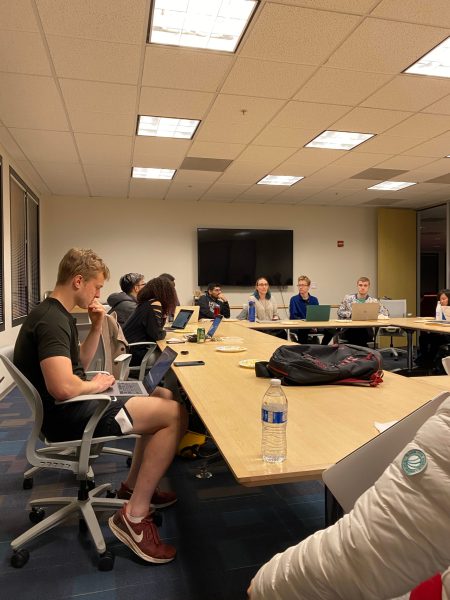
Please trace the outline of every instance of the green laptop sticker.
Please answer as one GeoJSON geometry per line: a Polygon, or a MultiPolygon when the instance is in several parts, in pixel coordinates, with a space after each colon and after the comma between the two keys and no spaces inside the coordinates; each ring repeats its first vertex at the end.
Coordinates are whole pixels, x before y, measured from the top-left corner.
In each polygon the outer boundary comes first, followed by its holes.
{"type": "Polygon", "coordinates": [[[404,473],[409,476],[412,476],[422,472],[426,469],[427,465],[427,460],[425,454],[422,450],[418,448],[414,448],[406,452],[403,457],[401,462],[401,466],[404,473]]]}

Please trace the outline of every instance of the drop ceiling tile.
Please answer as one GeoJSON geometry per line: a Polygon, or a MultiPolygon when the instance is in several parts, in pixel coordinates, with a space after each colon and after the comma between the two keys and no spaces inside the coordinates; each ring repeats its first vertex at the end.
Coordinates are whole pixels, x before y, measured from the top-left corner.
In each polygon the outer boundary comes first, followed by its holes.
{"type": "Polygon", "coordinates": [[[373,180],[379,180],[381,181],[388,180],[400,175],[405,172],[404,170],[388,169],[384,169],[375,167],[367,169],[352,176],[352,178],[358,179],[373,180]]]}
{"type": "Polygon", "coordinates": [[[140,46],[80,39],[50,35],[47,38],[52,59],[58,76],[65,78],[82,79],[106,82],[137,84],[139,72],[140,56],[140,46]]]}
{"type": "Polygon", "coordinates": [[[317,9],[330,10],[339,12],[359,14],[363,15],[370,14],[371,10],[376,5],[379,0],[289,0],[286,2],[283,0],[275,0],[275,2],[284,3],[317,9]]]}
{"type": "Polygon", "coordinates": [[[240,194],[247,190],[249,186],[246,184],[230,184],[224,183],[220,182],[217,182],[206,191],[202,198],[204,200],[219,202],[223,201],[228,202],[235,199],[240,196],[240,194]]]}
{"type": "Polygon", "coordinates": [[[176,176],[176,181],[177,185],[194,184],[198,184],[204,187],[208,187],[219,178],[222,174],[221,172],[192,170],[188,170],[178,169],[176,176]]]}
{"type": "Polygon", "coordinates": [[[197,141],[214,143],[237,144],[247,144],[251,142],[260,131],[261,125],[257,123],[248,121],[244,123],[230,123],[226,121],[211,121],[208,119],[202,123],[196,136],[197,141]]]}
{"type": "Polygon", "coordinates": [[[354,71],[321,67],[313,76],[301,89],[293,98],[296,100],[323,103],[324,104],[330,102],[330,90],[332,90],[332,100],[333,104],[339,104],[351,106],[357,105],[368,96],[390,80],[392,75],[373,73],[366,73],[359,71],[354,71]]]}
{"type": "Polygon", "coordinates": [[[241,125],[244,126],[249,123],[259,125],[260,128],[267,122],[284,106],[283,100],[252,97],[245,97],[234,95],[220,94],[216,99],[208,115],[208,121],[216,121],[241,125]]]}
{"type": "Polygon", "coordinates": [[[130,183],[129,196],[131,198],[145,198],[150,201],[163,200],[172,182],[168,180],[158,180],[140,179],[132,178],[130,183]]]}
{"type": "Polygon", "coordinates": [[[45,33],[85,39],[109,41],[132,44],[141,44],[144,38],[143,25],[147,17],[147,0],[102,0],[73,2],[72,0],[36,0],[39,13],[45,33]]]}
{"type": "Polygon", "coordinates": [[[431,113],[440,114],[450,115],[450,95],[449,95],[423,109],[423,112],[427,113],[431,113]]]}
{"type": "Polygon", "coordinates": [[[410,170],[415,169],[430,163],[435,159],[428,157],[421,157],[400,155],[389,159],[381,163],[377,166],[381,168],[405,169],[410,170]]]}
{"type": "Polygon", "coordinates": [[[130,168],[107,165],[101,165],[97,164],[93,165],[85,164],[84,169],[89,187],[92,196],[103,197],[116,197],[125,198],[128,194],[128,190],[131,174],[130,168]]]}
{"type": "Polygon", "coordinates": [[[263,163],[275,165],[289,158],[292,154],[296,153],[296,147],[290,147],[286,148],[280,147],[273,147],[267,146],[249,145],[242,153],[238,159],[241,160],[250,162],[263,163]]]}
{"type": "Polygon", "coordinates": [[[145,86],[214,92],[218,90],[235,59],[233,56],[195,50],[176,48],[168,48],[147,45],[145,51],[145,59],[142,83],[145,86]]]}
{"type": "Polygon", "coordinates": [[[49,195],[52,193],[32,164],[27,160],[24,161],[18,160],[14,165],[15,170],[20,177],[25,181],[30,188],[38,197],[42,194],[49,195]]]}
{"type": "Polygon", "coordinates": [[[206,197],[204,194],[199,200],[199,204],[207,205],[214,204],[231,204],[235,201],[232,199],[228,199],[216,197],[206,197]]]}
{"type": "Polygon", "coordinates": [[[0,143],[12,159],[26,160],[25,156],[20,147],[19,147],[7,128],[3,126],[0,126],[0,143]]]}
{"type": "MultiPolygon", "coordinates": [[[[446,173],[446,174],[428,180],[423,183],[428,183],[432,184],[436,183],[437,184],[450,184],[450,173],[446,173]]],[[[450,163],[448,167],[449,169],[450,167],[450,163]]],[[[450,194],[450,189],[449,192],[450,194]]]]}
{"type": "Polygon", "coordinates": [[[450,159],[446,158],[438,160],[408,172],[408,176],[411,181],[424,182],[437,178],[444,175],[446,176],[450,171],[450,159]]]}
{"type": "Polygon", "coordinates": [[[53,195],[85,196],[89,195],[89,191],[87,187],[85,178],[82,170],[81,165],[75,163],[53,162],[48,162],[36,161],[33,165],[47,185],[53,195]]]}
{"type": "Polygon", "coordinates": [[[279,195],[283,190],[280,186],[254,185],[248,189],[239,197],[238,202],[243,203],[252,202],[256,202],[265,203],[269,200],[279,195]]]}
{"type": "Polygon", "coordinates": [[[38,31],[38,26],[32,8],[32,4],[31,0],[15,0],[13,3],[8,1],[0,3],[0,30],[34,31],[38,31]]]}
{"type": "MultiPolygon", "coordinates": [[[[254,184],[268,174],[266,165],[251,163],[243,161],[235,161],[223,174],[220,179],[220,183],[243,184],[251,185],[254,184]]],[[[257,186],[260,187],[274,187],[272,186],[257,186]]]]}
{"type": "Polygon", "coordinates": [[[26,73],[36,75],[51,75],[51,71],[47,55],[39,33],[30,32],[8,31],[0,31],[0,71],[20,73],[26,73]]]}
{"type": "Polygon", "coordinates": [[[315,67],[245,58],[238,58],[222,87],[222,92],[241,95],[287,99],[291,97],[298,89],[314,72],[315,67]]]}
{"type": "Polygon", "coordinates": [[[220,143],[208,142],[203,142],[195,140],[190,147],[187,156],[192,156],[212,158],[234,159],[241,154],[242,151],[246,148],[245,144],[220,143]]]}
{"type": "Polygon", "coordinates": [[[390,128],[389,131],[389,135],[420,138],[430,139],[429,138],[442,134],[450,129],[450,121],[448,117],[444,115],[424,114],[415,114],[397,125],[390,128]]]}
{"type": "Polygon", "coordinates": [[[331,66],[372,72],[396,74],[409,66],[445,38],[448,34],[444,28],[431,27],[386,20],[371,18],[364,20],[361,24],[330,57],[326,66],[331,66]]]}
{"type": "Polygon", "coordinates": [[[330,128],[333,123],[344,115],[350,112],[352,107],[339,105],[291,101],[282,109],[272,121],[271,124],[278,127],[309,128],[316,128],[323,130],[330,128]]]}
{"type": "Polygon", "coordinates": [[[309,142],[320,133],[323,131],[319,128],[313,129],[298,129],[290,127],[278,127],[270,125],[261,130],[263,131],[252,141],[256,145],[262,145],[300,148],[309,142]]]}
{"type": "Polygon", "coordinates": [[[192,91],[185,91],[181,94],[179,90],[170,89],[142,87],[139,105],[139,114],[146,115],[173,117],[192,119],[203,119],[208,109],[214,98],[214,94],[204,92],[192,91]]]}
{"type": "Polygon", "coordinates": [[[398,204],[399,200],[398,199],[386,198],[375,198],[364,202],[364,204],[372,206],[391,206],[395,204],[398,204]]]}
{"type": "Polygon", "coordinates": [[[198,201],[211,184],[207,182],[193,182],[189,184],[186,182],[179,181],[177,173],[177,178],[172,183],[167,193],[166,198],[167,201],[181,201],[185,202],[187,201],[191,202],[198,201]]]}
{"type": "Polygon", "coordinates": [[[3,124],[9,127],[14,127],[38,129],[50,129],[63,131],[68,129],[67,119],[54,81],[50,78],[30,75],[6,73],[0,73],[0,88],[2,92],[0,96],[0,113],[3,124]]]}
{"type": "Polygon", "coordinates": [[[361,21],[360,17],[291,6],[268,3],[262,6],[258,17],[240,53],[242,57],[265,59],[291,63],[317,65],[321,64],[329,55],[351,32],[361,21]],[[283,31],[283,36],[279,35],[278,31],[283,31]]]}
{"type": "Polygon", "coordinates": [[[421,142],[420,138],[407,138],[392,136],[385,134],[380,134],[375,137],[368,140],[352,151],[362,153],[366,152],[386,154],[390,154],[394,155],[414,147],[421,142]]]}
{"type": "MultiPolygon", "coordinates": [[[[333,130],[342,131],[349,131],[365,133],[373,133],[377,134],[385,131],[394,125],[407,118],[412,114],[409,112],[357,107],[351,111],[341,119],[333,124],[333,130]]],[[[415,137],[412,129],[405,133],[390,133],[390,135],[395,135],[407,137],[415,137]]]]}
{"type": "Polygon", "coordinates": [[[18,129],[11,128],[10,132],[16,142],[23,150],[29,160],[35,162],[54,162],[77,163],[79,162],[73,138],[71,134],[67,132],[18,129]]]}
{"type": "Polygon", "coordinates": [[[114,112],[109,113],[103,112],[100,113],[72,110],[69,115],[71,126],[74,132],[85,133],[90,133],[111,135],[134,136],[136,129],[136,119],[134,114],[132,115],[121,114],[114,112]]]}
{"type": "Polygon", "coordinates": [[[397,20],[413,23],[432,25],[439,27],[450,27],[450,8],[447,0],[434,0],[431,2],[424,2],[421,0],[408,0],[408,2],[398,2],[398,0],[382,0],[373,11],[372,15],[383,18],[391,18],[397,20]]]}
{"type": "Polygon", "coordinates": [[[230,165],[233,161],[225,159],[216,159],[200,157],[193,157],[191,156],[184,159],[180,165],[180,170],[199,171],[205,171],[217,173],[221,173],[225,171],[230,165]]]}
{"type": "Polygon", "coordinates": [[[346,151],[332,150],[328,149],[306,148],[302,148],[286,160],[283,166],[291,166],[300,168],[303,175],[308,175],[325,166],[332,163],[342,156],[345,155],[346,151]]]}
{"type": "Polygon", "coordinates": [[[415,112],[420,110],[446,95],[450,93],[450,80],[442,78],[435,78],[403,74],[396,77],[364,101],[361,105],[368,107],[410,111],[415,112]]]}
{"type": "Polygon", "coordinates": [[[135,138],[133,161],[133,166],[146,167],[177,169],[183,160],[190,145],[190,140],[173,139],[149,137],[139,137],[135,138]]]}
{"type": "Polygon", "coordinates": [[[435,138],[417,145],[403,152],[404,155],[441,158],[450,154],[450,132],[435,137],[435,138]]]}
{"type": "Polygon", "coordinates": [[[110,166],[113,171],[115,167],[122,166],[127,166],[131,169],[131,158],[132,138],[127,136],[119,136],[81,133],[74,133],[76,142],[83,164],[90,165],[97,165],[110,166]]]}
{"type": "Polygon", "coordinates": [[[59,80],[65,103],[69,112],[75,110],[88,112],[130,114],[135,115],[135,107],[137,96],[137,86],[93,81],[84,81],[68,79],[61,79],[59,80]]]}

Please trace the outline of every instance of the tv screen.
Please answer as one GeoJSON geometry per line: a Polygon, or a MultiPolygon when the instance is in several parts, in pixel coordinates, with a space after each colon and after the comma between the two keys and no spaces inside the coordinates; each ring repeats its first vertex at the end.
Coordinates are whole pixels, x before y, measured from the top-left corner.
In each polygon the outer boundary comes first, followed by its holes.
{"type": "Polygon", "coordinates": [[[262,276],[266,277],[272,286],[285,286],[292,285],[293,279],[293,230],[232,229],[197,228],[198,254],[198,285],[203,286],[215,281],[221,285],[253,287],[257,278],[262,276]]]}

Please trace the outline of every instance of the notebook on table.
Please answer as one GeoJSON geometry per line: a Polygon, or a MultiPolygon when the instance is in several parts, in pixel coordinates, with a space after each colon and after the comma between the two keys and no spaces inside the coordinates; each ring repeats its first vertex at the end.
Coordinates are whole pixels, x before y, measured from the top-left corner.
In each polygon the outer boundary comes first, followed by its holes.
{"type": "Polygon", "coordinates": [[[331,305],[307,305],[306,310],[306,321],[329,321],[331,308],[331,305]]]}
{"type": "Polygon", "coordinates": [[[378,318],[380,303],[378,302],[363,302],[365,303],[354,302],[352,305],[352,312],[351,321],[377,320],[378,318]]]}
{"type": "Polygon", "coordinates": [[[177,306],[175,309],[174,318],[176,319],[181,310],[191,310],[194,312],[193,313],[190,319],[190,323],[197,323],[199,319],[199,314],[200,306],[196,305],[188,305],[184,306],[177,306]]]}
{"type": "Polygon", "coordinates": [[[193,314],[195,310],[191,309],[181,309],[178,313],[171,325],[164,327],[164,331],[181,330],[185,329],[193,314]]]}
{"type": "Polygon", "coordinates": [[[171,366],[178,353],[171,348],[166,347],[152,366],[144,378],[142,382],[130,380],[117,380],[105,393],[118,397],[131,396],[147,396],[151,395],[171,366]]]}

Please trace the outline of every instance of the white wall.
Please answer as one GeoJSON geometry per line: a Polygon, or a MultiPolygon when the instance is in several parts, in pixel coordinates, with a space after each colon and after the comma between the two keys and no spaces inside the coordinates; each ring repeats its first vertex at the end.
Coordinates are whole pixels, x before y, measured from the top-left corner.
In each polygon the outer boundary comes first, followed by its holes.
{"type": "MultiPolygon", "coordinates": [[[[169,204],[164,202],[140,199],[130,200],[87,198],[47,197],[41,201],[41,251],[42,291],[53,288],[58,263],[65,251],[72,246],[93,248],[107,263],[111,271],[111,280],[106,283],[102,300],[118,289],[118,278],[128,271],[142,272],[147,279],[166,271],[176,276],[176,286],[181,303],[191,303],[193,292],[197,286],[196,227],[241,227],[294,229],[294,278],[301,274],[307,274],[317,285],[316,293],[322,303],[338,304],[344,294],[355,289],[355,280],[365,274],[373,280],[372,291],[376,291],[376,264],[377,250],[376,209],[342,208],[319,206],[297,206],[189,203],[169,204]],[[337,240],[344,240],[344,248],[337,248],[337,240]]],[[[235,288],[224,288],[231,304],[240,305],[248,296],[249,291],[235,288]]],[[[298,290],[295,286],[283,292],[285,303],[278,290],[275,294],[279,304],[287,303],[291,295],[298,290]]]]}

